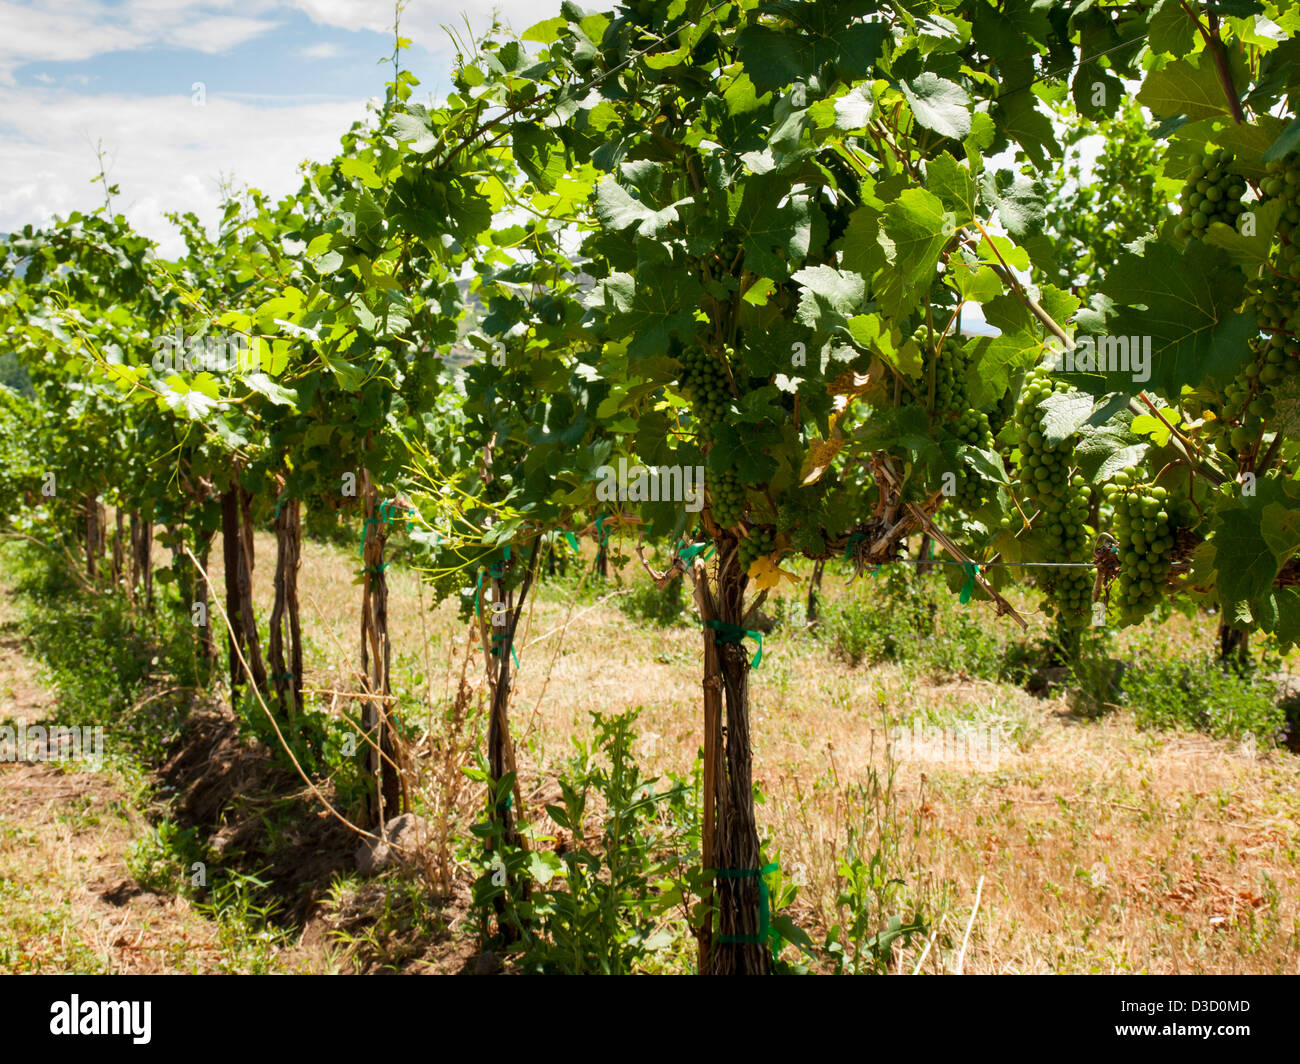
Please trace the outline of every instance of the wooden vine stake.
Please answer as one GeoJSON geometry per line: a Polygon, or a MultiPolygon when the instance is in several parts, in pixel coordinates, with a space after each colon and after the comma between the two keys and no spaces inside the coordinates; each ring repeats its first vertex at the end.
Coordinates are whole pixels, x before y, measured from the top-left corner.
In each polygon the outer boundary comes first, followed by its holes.
{"type": "Polygon", "coordinates": [[[266,671],[261,652],[252,600],[253,547],[250,508],[252,499],[237,483],[237,471],[231,485],[221,496],[223,552],[225,573],[226,609],[229,620],[228,643],[232,702],[244,684],[244,671],[240,663],[240,651],[244,650],[257,691],[266,691],[266,671]]]}
{"type": "Polygon", "coordinates": [[[302,692],[303,670],[298,594],[298,573],[301,555],[301,509],[299,500],[291,499],[280,503],[274,521],[277,548],[274,602],[270,622],[268,657],[272,673],[272,682],[291,732],[296,735],[303,708],[302,692]],[[286,644],[289,649],[288,661],[285,652],[286,644]]]}
{"type": "MultiPolygon", "coordinates": [[[[490,811],[491,820],[499,824],[499,838],[504,846],[520,847],[526,844],[518,829],[521,801],[521,793],[508,713],[512,684],[513,647],[518,623],[537,570],[541,538],[534,541],[524,579],[517,597],[505,587],[505,564],[489,569],[490,602],[485,604],[479,591],[480,628],[490,700],[488,739],[488,763],[494,794],[498,783],[508,772],[514,776],[513,801],[495,805],[490,811]]],[[[495,898],[499,935],[507,943],[517,939],[519,930],[509,913],[508,897],[516,893],[526,900],[530,886],[526,879],[518,885],[508,879],[507,890],[495,898]]]]}
{"type": "Polygon", "coordinates": [[[153,523],[149,514],[134,510],[130,514],[131,567],[131,586],[133,599],[135,588],[142,588],[147,609],[152,610],[153,586],[152,557],[153,535],[153,523]]]}
{"type": "Polygon", "coordinates": [[[363,604],[361,622],[361,662],[364,697],[362,705],[362,726],[366,743],[365,758],[368,773],[375,782],[375,791],[369,796],[367,813],[371,824],[380,828],[406,808],[404,779],[399,769],[397,745],[389,705],[391,698],[390,672],[391,650],[387,619],[387,584],[384,569],[384,557],[387,534],[377,508],[377,492],[368,470],[362,470],[362,485],[365,510],[362,553],[363,575],[363,604]]]}
{"type": "Polygon", "coordinates": [[[93,585],[97,577],[97,566],[101,534],[99,528],[99,509],[96,497],[92,494],[85,497],[83,510],[84,514],[84,543],[86,559],[86,576],[93,585]]]}
{"type": "MultiPolygon", "coordinates": [[[[715,811],[718,799],[717,782],[721,767],[722,691],[723,687],[717,649],[711,630],[702,626],[704,654],[703,693],[703,731],[704,735],[702,821],[702,859],[706,874],[702,907],[707,915],[696,932],[698,943],[698,971],[703,974],[709,971],[712,952],[712,927],[713,881],[708,871],[715,867],[715,811]]],[[[692,570],[695,603],[702,622],[716,616],[703,562],[696,558],[692,570]]]]}
{"type": "Polygon", "coordinates": [[[705,664],[703,685],[705,746],[703,812],[703,861],[713,873],[711,896],[716,899],[717,937],[706,927],[700,943],[701,974],[768,974],[772,960],[767,941],[762,941],[761,912],[763,901],[759,842],[754,811],[748,692],[749,656],[741,643],[720,642],[707,621],[740,626],[744,617],[742,577],[735,548],[720,555],[717,594],[711,594],[707,573],[700,558],[692,566],[696,602],[704,628],[705,664]]]}

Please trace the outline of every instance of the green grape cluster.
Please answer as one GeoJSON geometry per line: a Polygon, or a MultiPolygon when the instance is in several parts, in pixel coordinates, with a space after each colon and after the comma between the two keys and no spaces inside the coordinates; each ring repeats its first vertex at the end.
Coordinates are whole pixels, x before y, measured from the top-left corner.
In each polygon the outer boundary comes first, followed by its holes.
{"type": "Polygon", "coordinates": [[[1113,533],[1117,541],[1121,568],[1118,583],[1120,617],[1126,623],[1137,621],[1150,612],[1161,596],[1172,564],[1170,553],[1174,544],[1174,528],[1170,513],[1170,502],[1165,488],[1142,484],[1135,468],[1130,467],[1119,473],[1102,491],[1114,509],[1113,533]]]}
{"type": "Polygon", "coordinates": [[[761,526],[750,529],[748,536],[738,541],[738,554],[739,562],[742,572],[747,573],[754,561],[761,557],[771,555],[776,548],[776,541],[775,530],[768,526],[761,526]]]}
{"type": "MultiPolygon", "coordinates": [[[[985,411],[972,409],[967,397],[966,380],[969,367],[969,356],[958,338],[949,335],[934,354],[935,386],[935,414],[943,430],[961,443],[990,451],[994,450],[995,444],[989,417],[985,411]]],[[[986,497],[990,486],[966,467],[956,471],[956,493],[953,500],[959,508],[969,512],[979,507],[986,497]]],[[[920,327],[913,335],[913,339],[925,350],[928,342],[926,330],[920,327]]]]}
{"type": "Polygon", "coordinates": [[[1064,568],[1057,571],[1049,577],[1051,597],[1056,607],[1058,620],[1067,628],[1081,627],[1089,622],[1094,581],[1094,577],[1090,569],[1080,568],[1064,568]]]}
{"type": "Polygon", "coordinates": [[[706,480],[710,512],[715,523],[722,528],[733,528],[740,524],[744,516],[746,500],[746,490],[735,470],[728,470],[722,473],[710,474],[706,480]]]}
{"type": "Polygon", "coordinates": [[[1189,413],[1194,417],[1204,416],[1206,405],[1215,407],[1215,417],[1206,421],[1206,433],[1210,438],[1229,443],[1238,454],[1247,452],[1262,436],[1269,421],[1276,412],[1272,386],[1288,378],[1300,375],[1300,340],[1278,332],[1254,343],[1255,357],[1238,378],[1223,386],[1221,399],[1215,403],[1189,403],[1189,413]]]}
{"type": "Polygon", "coordinates": [[[1247,286],[1246,307],[1255,311],[1261,330],[1269,334],[1284,333],[1300,336],[1300,249],[1285,239],[1276,251],[1270,266],[1261,277],[1252,279],[1247,286]]]}
{"type": "Polygon", "coordinates": [[[1238,454],[1248,453],[1262,437],[1268,423],[1275,413],[1273,386],[1300,373],[1300,250],[1291,238],[1300,219],[1300,155],[1292,154],[1268,164],[1259,188],[1265,202],[1281,200],[1283,211],[1279,225],[1281,236],[1267,269],[1247,283],[1244,307],[1255,313],[1262,336],[1252,344],[1256,356],[1243,372],[1206,405],[1215,406],[1216,418],[1207,421],[1207,436],[1230,444],[1238,454]]]}
{"type": "Polygon", "coordinates": [[[1245,181],[1229,169],[1234,160],[1233,154],[1223,149],[1216,149],[1192,158],[1192,168],[1180,198],[1183,216],[1177,225],[1176,232],[1182,238],[1202,239],[1213,222],[1218,221],[1235,228],[1237,217],[1246,209],[1241,201],[1246,189],[1245,181]]]}
{"type": "Polygon", "coordinates": [[[962,345],[955,336],[946,336],[936,352],[935,395],[936,410],[953,411],[964,409],[966,398],[965,377],[969,361],[962,345]]]}
{"type": "MultiPolygon", "coordinates": [[[[1034,526],[1041,532],[1050,556],[1044,561],[1087,562],[1088,537],[1086,527],[1090,506],[1090,493],[1084,476],[1070,471],[1074,448],[1068,439],[1054,446],[1048,443],[1041,402],[1054,393],[1069,391],[1069,384],[1054,381],[1037,369],[1027,375],[1017,403],[1015,418],[1020,431],[1019,442],[1020,455],[1019,476],[1023,499],[1039,512],[1034,526]]],[[[1071,626],[1086,623],[1091,592],[1091,578],[1084,569],[1045,569],[1039,583],[1048,590],[1063,623],[1071,626]]]]}
{"type": "Polygon", "coordinates": [[[1266,200],[1281,199],[1283,203],[1283,212],[1279,222],[1279,230],[1284,237],[1290,237],[1300,224],[1300,153],[1292,152],[1282,159],[1267,163],[1265,175],[1260,184],[1261,193],[1266,200]]]}
{"type": "MultiPolygon", "coordinates": [[[[731,396],[728,377],[719,360],[703,347],[690,347],[678,356],[683,366],[680,382],[681,389],[691,403],[694,414],[699,423],[701,436],[704,442],[711,441],[713,425],[724,419],[728,413],[731,396]]],[[[732,355],[729,348],[727,354],[732,355]]]]}

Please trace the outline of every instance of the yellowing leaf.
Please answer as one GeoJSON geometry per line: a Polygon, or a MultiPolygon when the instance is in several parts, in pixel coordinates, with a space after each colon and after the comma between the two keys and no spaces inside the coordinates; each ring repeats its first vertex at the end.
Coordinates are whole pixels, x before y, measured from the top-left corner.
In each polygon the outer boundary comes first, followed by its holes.
{"type": "Polygon", "coordinates": [[[870,376],[862,375],[850,370],[831,381],[828,391],[833,395],[857,396],[865,393],[870,388],[870,376]]]}
{"type": "Polygon", "coordinates": [[[804,485],[814,483],[819,480],[844,445],[845,441],[838,431],[838,426],[833,426],[831,440],[816,440],[812,441],[804,459],[801,471],[801,480],[804,485]]]}
{"type": "Polygon", "coordinates": [[[798,583],[798,578],[792,574],[783,570],[774,562],[770,556],[761,556],[752,563],[748,571],[750,578],[760,590],[770,589],[778,585],[782,576],[794,583],[798,583]]]}

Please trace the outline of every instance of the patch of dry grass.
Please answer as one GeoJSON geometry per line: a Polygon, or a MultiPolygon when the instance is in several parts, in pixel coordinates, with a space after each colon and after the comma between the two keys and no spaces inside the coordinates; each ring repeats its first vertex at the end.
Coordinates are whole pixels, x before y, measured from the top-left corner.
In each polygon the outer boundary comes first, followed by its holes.
{"type": "MultiPolygon", "coordinates": [[[[756,782],[767,800],[758,809],[760,829],[802,891],[792,911],[816,939],[845,916],[838,865],[848,851],[887,858],[897,904],[921,907],[936,930],[922,970],[955,968],[979,882],[984,881],[962,966],[966,972],[1299,972],[1300,968],[1300,760],[1284,752],[1246,753],[1229,743],[1189,734],[1142,732],[1125,712],[1083,721],[1061,700],[1040,700],[1009,684],[965,679],[938,681],[911,667],[850,668],[802,633],[776,632],[767,641],[763,667],[751,676],[756,782]],[[917,719],[938,722],[976,721],[1006,737],[997,768],[907,759],[891,766],[885,736],[917,719]],[[886,810],[865,784],[893,773],[886,810]]],[[[542,791],[574,733],[588,735],[588,713],[643,707],[640,755],[652,771],[688,772],[699,745],[701,639],[694,629],[641,624],[615,607],[551,586],[536,598],[519,641],[522,662],[511,711],[525,793],[542,791]]],[[[307,545],[303,568],[304,627],[311,647],[308,686],[336,687],[356,664],[360,595],[350,558],[332,547],[307,545]]],[[[428,705],[405,707],[409,716],[439,728],[429,704],[445,704],[456,692],[466,631],[451,602],[423,611],[416,574],[390,569],[390,620],[394,645],[408,672],[423,672],[428,705]]],[[[1161,630],[1162,638],[1209,647],[1214,621],[1175,617],[1161,630]]],[[[269,609],[273,543],[259,538],[256,587],[259,606],[269,609]]],[[[906,953],[896,947],[890,970],[912,970],[925,944],[917,941],[906,953]]],[[[1120,657],[1134,648],[1127,635],[1116,642],[1120,657]]],[[[828,598],[847,593],[828,577],[828,598]]],[[[468,673],[479,684],[482,665],[476,658],[468,673]]]]}

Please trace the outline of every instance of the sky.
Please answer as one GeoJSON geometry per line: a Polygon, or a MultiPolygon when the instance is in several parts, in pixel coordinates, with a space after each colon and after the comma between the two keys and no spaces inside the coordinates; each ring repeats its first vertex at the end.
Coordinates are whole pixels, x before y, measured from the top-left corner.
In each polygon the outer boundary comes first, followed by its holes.
{"type": "MultiPolygon", "coordinates": [[[[300,163],[333,158],[340,137],[382,94],[391,70],[393,0],[0,0],[0,234],[104,205],[103,186],[94,183],[101,151],[110,183],[120,187],[112,205],[140,232],[155,240],[163,257],[182,255],[184,246],[166,213],[192,211],[210,231],[217,227],[222,184],[256,187],[274,198],[298,188],[300,163]]],[[[560,0],[409,0],[402,14],[402,35],[413,40],[401,63],[422,81],[414,98],[445,95],[455,48],[446,27],[483,31],[497,12],[502,23],[518,32],[559,12],[560,0]]],[[[962,318],[967,331],[989,331],[972,306],[962,318]]]]}
{"type": "MultiPolygon", "coordinates": [[[[184,249],[165,213],[192,211],[211,229],[218,222],[221,182],[253,186],[276,198],[298,187],[300,162],[332,158],[341,135],[383,94],[393,43],[392,0],[0,0],[0,234],[104,204],[103,189],[90,181],[98,174],[97,146],[102,148],[109,181],[121,187],[113,204],[138,230],[156,241],[163,256],[179,255],[184,249]]],[[[486,29],[496,9],[505,25],[520,31],[558,13],[561,0],[410,0],[402,16],[402,35],[413,40],[401,63],[422,80],[415,96],[445,94],[454,48],[445,27],[486,29]]]]}

